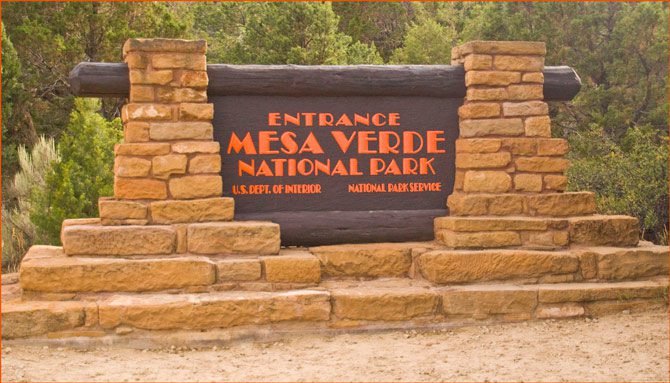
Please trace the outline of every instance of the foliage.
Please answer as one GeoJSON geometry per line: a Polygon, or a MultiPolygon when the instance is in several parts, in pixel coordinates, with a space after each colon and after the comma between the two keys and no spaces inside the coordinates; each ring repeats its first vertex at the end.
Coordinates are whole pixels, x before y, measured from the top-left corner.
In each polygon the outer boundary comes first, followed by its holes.
{"type": "Polygon", "coordinates": [[[302,64],[307,65],[361,63],[382,63],[382,59],[377,52],[374,44],[368,45],[358,41],[354,42],[351,37],[337,30],[339,20],[330,3],[226,3],[216,5],[214,11],[224,19],[227,25],[219,30],[212,24],[219,25],[219,20],[208,17],[209,4],[201,4],[195,9],[196,19],[194,26],[195,30],[214,31],[219,44],[210,55],[210,59],[226,63],[285,64],[302,64]]]}
{"type": "Polygon", "coordinates": [[[32,209],[30,218],[38,228],[37,242],[47,244],[58,244],[61,224],[64,219],[72,218],[93,217],[98,216],[98,199],[102,196],[109,196],[113,194],[113,146],[122,139],[121,120],[108,121],[96,112],[100,109],[100,101],[93,99],[75,99],[75,108],[70,117],[70,121],[58,145],[58,151],[62,160],[55,164],[47,175],[45,189],[35,191],[36,208],[32,209]]]}
{"type": "Polygon", "coordinates": [[[2,155],[2,177],[3,193],[7,192],[5,185],[8,185],[19,166],[17,149],[21,145],[30,145],[34,140],[34,132],[30,115],[27,111],[29,97],[20,80],[21,72],[21,63],[12,43],[7,35],[3,23],[2,30],[2,155]]]}
{"type": "MultiPolygon", "coordinates": [[[[208,40],[208,62],[243,64],[310,64],[449,63],[450,47],[469,40],[534,40],[547,42],[547,65],[571,65],[582,78],[583,88],[572,102],[551,104],[553,136],[568,138],[573,146],[571,158],[575,164],[569,173],[570,187],[596,191],[601,211],[637,215],[644,223],[646,238],[655,240],[667,232],[667,199],[658,203],[663,194],[650,192],[668,181],[668,173],[658,173],[651,185],[640,178],[660,166],[656,155],[667,160],[668,98],[668,4],[660,2],[623,3],[617,2],[397,2],[300,2],[296,3],[230,2],[163,3],[159,2],[52,2],[30,3],[10,2],[3,5],[3,178],[18,171],[18,146],[33,144],[39,134],[58,139],[66,126],[75,103],[67,85],[67,73],[80,61],[121,61],[120,50],[125,38],[138,36],[196,38],[208,40]],[[623,177],[640,167],[640,177],[623,177]],[[614,198],[624,198],[617,204],[614,198]]],[[[107,120],[117,116],[122,100],[103,100],[102,113],[107,120]]],[[[3,199],[3,206],[11,208],[14,201],[3,199]]],[[[88,215],[91,209],[80,207],[88,215]]],[[[75,170],[62,168],[61,173],[75,170]]]]}
{"type": "Polygon", "coordinates": [[[48,139],[42,136],[37,141],[29,154],[25,146],[18,146],[18,161],[20,169],[15,175],[9,191],[17,202],[15,208],[9,209],[3,206],[2,211],[2,270],[14,270],[25,252],[36,239],[36,228],[30,218],[31,213],[37,208],[35,191],[45,189],[47,174],[51,171],[53,164],[60,161],[53,139],[48,139]]]}
{"type": "Polygon", "coordinates": [[[451,28],[443,26],[433,19],[427,19],[418,24],[413,24],[408,30],[403,42],[403,46],[395,50],[390,61],[395,63],[410,64],[449,64],[451,60],[451,47],[455,45],[456,32],[451,28]]]}
{"type": "Polygon", "coordinates": [[[668,202],[668,137],[658,137],[651,126],[635,127],[628,130],[619,145],[612,141],[601,127],[594,123],[590,130],[572,135],[570,139],[572,165],[569,171],[569,188],[575,190],[597,190],[597,202],[599,211],[610,214],[626,214],[638,217],[644,235],[657,243],[667,243],[668,202]]]}

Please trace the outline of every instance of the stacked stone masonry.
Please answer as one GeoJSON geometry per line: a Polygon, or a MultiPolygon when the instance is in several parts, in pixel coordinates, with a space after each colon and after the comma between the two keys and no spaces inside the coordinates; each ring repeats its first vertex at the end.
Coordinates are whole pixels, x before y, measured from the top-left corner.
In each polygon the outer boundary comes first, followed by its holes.
{"type": "MultiPolygon", "coordinates": [[[[597,215],[593,192],[565,192],[566,140],[551,138],[547,106],[543,101],[544,44],[521,42],[473,42],[453,49],[453,63],[465,65],[467,94],[460,116],[460,137],[456,143],[456,188],[447,200],[450,216],[435,219],[435,242],[351,244],[280,250],[280,226],[269,222],[234,222],[234,199],[222,197],[220,145],[212,140],[212,105],[207,103],[207,78],[204,41],[131,39],[123,48],[130,72],[130,102],[123,110],[125,142],[116,147],[114,198],[100,198],[100,218],[64,220],[61,235],[62,247],[32,246],[21,265],[18,285],[3,286],[2,339],[29,338],[142,337],[145,330],[240,330],[241,337],[277,331],[400,328],[518,320],[592,316],[668,306],[668,248],[640,241],[635,217],[597,215]]],[[[161,331],[157,338],[172,339],[161,331]]]]}
{"type": "Polygon", "coordinates": [[[534,249],[561,249],[571,245],[596,245],[635,246],[638,240],[638,223],[636,218],[596,216],[594,194],[588,192],[564,193],[567,183],[565,173],[570,163],[565,157],[569,147],[565,138],[551,138],[551,122],[547,105],[543,100],[543,72],[546,50],[544,42],[506,42],[474,41],[452,49],[452,64],[465,66],[466,99],[459,111],[459,137],[456,142],[456,171],[454,191],[447,199],[450,217],[440,217],[435,220],[435,239],[452,248],[501,248],[518,247],[534,249]]]}

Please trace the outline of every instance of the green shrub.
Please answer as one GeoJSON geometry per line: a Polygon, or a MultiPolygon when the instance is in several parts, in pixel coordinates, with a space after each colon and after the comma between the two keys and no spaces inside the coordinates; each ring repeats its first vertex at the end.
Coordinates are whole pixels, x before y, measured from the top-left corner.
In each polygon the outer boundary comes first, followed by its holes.
{"type": "Polygon", "coordinates": [[[114,157],[113,150],[115,143],[120,141],[122,134],[121,123],[119,119],[108,121],[97,113],[101,105],[99,100],[91,99],[75,99],[75,109],[71,114],[69,123],[57,146],[62,161],[55,164],[46,178],[46,187],[35,192],[36,208],[32,210],[30,218],[37,227],[37,242],[47,244],[60,244],[59,235],[62,221],[69,218],[98,217],[98,197],[113,195],[113,167],[114,157]]]}
{"type": "Polygon", "coordinates": [[[570,190],[591,190],[596,192],[598,209],[601,213],[634,215],[639,219],[643,238],[658,243],[667,244],[668,220],[668,138],[663,135],[659,137],[651,127],[645,126],[632,128],[627,131],[620,144],[616,144],[600,127],[593,125],[589,131],[572,133],[569,138],[571,147],[570,157],[572,164],[568,173],[570,190]]]}
{"type": "Polygon", "coordinates": [[[15,176],[9,190],[10,197],[15,201],[15,207],[11,209],[2,208],[2,270],[7,271],[14,271],[18,266],[24,254],[33,243],[36,236],[36,228],[30,218],[31,212],[36,210],[35,191],[45,189],[47,174],[51,171],[53,164],[60,162],[53,139],[40,137],[29,154],[25,146],[19,146],[17,153],[19,171],[15,176]]]}

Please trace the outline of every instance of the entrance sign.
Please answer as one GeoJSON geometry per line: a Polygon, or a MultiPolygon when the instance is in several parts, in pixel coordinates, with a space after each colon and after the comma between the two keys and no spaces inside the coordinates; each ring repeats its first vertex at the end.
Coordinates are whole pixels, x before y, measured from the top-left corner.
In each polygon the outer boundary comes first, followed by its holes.
{"type": "MultiPolygon", "coordinates": [[[[455,141],[458,136],[458,109],[463,103],[465,95],[465,73],[461,65],[411,66],[338,66],[240,65],[211,64],[207,66],[209,102],[214,104],[214,139],[220,143],[222,166],[223,194],[235,199],[235,220],[273,221],[280,225],[282,245],[310,245],[344,243],[398,241],[420,241],[433,239],[433,219],[448,214],[445,202],[453,190],[455,174],[455,141]]],[[[123,96],[128,94],[128,67],[124,64],[82,63],[71,72],[72,89],[76,94],[86,96],[123,96]]],[[[570,67],[545,67],[544,100],[570,100],[579,89],[580,81],[570,67]]]]}

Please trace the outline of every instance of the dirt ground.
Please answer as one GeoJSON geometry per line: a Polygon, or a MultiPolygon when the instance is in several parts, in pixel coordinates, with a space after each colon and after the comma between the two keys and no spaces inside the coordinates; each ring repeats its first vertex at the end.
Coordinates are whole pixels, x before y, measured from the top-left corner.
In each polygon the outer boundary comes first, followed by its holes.
{"type": "Polygon", "coordinates": [[[60,347],[14,345],[2,348],[2,381],[367,381],[668,381],[669,355],[668,316],[666,312],[655,311],[638,314],[619,314],[594,320],[582,319],[496,325],[427,332],[406,331],[328,336],[320,335],[292,336],[283,341],[270,343],[239,342],[206,349],[179,349],[141,350],[113,347],[80,350],[60,347]]]}

